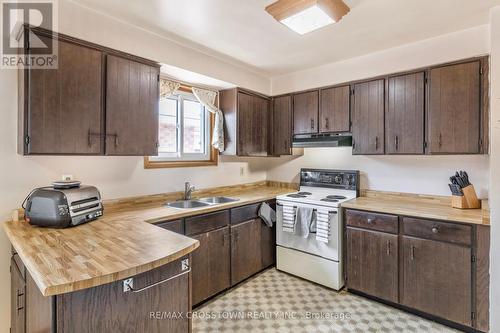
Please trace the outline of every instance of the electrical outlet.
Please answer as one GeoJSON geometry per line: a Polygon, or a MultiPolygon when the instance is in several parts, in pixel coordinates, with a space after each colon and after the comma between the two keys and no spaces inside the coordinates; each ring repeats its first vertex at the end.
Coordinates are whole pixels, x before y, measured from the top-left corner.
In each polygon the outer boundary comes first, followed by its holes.
{"type": "Polygon", "coordinates": [[[240,167],[240,176],[244,176],[245,172],[245,168],[243,167],[244,166],[240,167]]]}
{"type": "Polygon", "coordinates": [[[65,181],[72,181],[73,179],[73,175],[67,174],[63,174],[62,176],[62,180],[65,181]]]}

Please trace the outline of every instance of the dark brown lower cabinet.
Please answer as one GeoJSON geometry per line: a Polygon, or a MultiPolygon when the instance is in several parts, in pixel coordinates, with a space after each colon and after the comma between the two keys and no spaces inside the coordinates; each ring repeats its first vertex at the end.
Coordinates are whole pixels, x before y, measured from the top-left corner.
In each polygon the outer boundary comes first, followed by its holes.
{"type": "Polygon", "coordinates": [[[262,266],[261,253],[261,225],[262,223],[260,219],[253,219],[231,227],[231,284],[234,285],[240,282],[254,274],[260,270],[262,266]]]}
{"type": "Polygon", "coordinates": [[[472,293],[471,284],[471,249],[464,246],[442,242],[402,236],[403,276],[401,301],[403,305],[468,326],[472,326],[471,317],[472,293]]]}
{"type": "Polygon", "coordinates": [[[229,226],[191,237],[198,240],[200,244],[199,248],[192,253],[192,296],[193,304],[195,305],[224,290],[230,287],[230,243],[229,226]]]}
{"type": "Polygon", "coordinates": [[[346,219],[346,285],[349,290],[382,299],[410,310],[418,311],[446,324],[452,323],[462,329],[467,330],[471,327],[482,332],[488,332],[489,306],[489,226],[423,219],[421,218],[391,215],[348,209],[345,213],[346,219]]]}
{"type": "Polygon", "coordinates": [[[13,300],[15,306],[12,310],[12,332],[55,332],[59,333],[130,332],[169,332],[178,333],[191,331],[191,323],[188,314],[191,310],[190,289],[190,279],[187,268],[181,263],[189,257],[185,257],[178,260],[150,271],[133,276],[135,292],[124,292],[122,280],[107,284],[60,295],[47,297],[43,296],[27,271],[25,272],[26,284],[24,299],[17,297],[16,290],[20,290],[23,282],[22,276],[16,266],[12,265],[13,297],[20,300],[13,300]],[[17,317],[19,308],[24,308],[25,318],[17,317]]]}
{"type": "Polygon", "coordinates": [[[275,264],[276,260],[276,233],[275,224],[271,227],[267,226],[261,219],[261,269],[266,268],[275,264]]]}
{"type": "Polygon", "coordinates": [[[25,280],[22,275],[13,258],[11,260],[11,326],[11,333],[21,333],[25,332],[25,316],[26,312],[25,307],[26,298],[25,295],[26,285],[25,280]]]}
{"type": "Polygon", "coordinates": [[[275,250],[276,244],[275,231],[275,227],[268,227],[261,218],[256,218],[231,226],[231,286],[240,282],[275,263],[275,250]]]}
{"type": "Polygon", "coordinates": [[[391,234],[368,230],[363,230],[347,227],[347,256],[348,254],[347,269],[348,279],[347,284],[348,288],[354,289],[392,302],[398,302],[398,236],[391,234]]]}

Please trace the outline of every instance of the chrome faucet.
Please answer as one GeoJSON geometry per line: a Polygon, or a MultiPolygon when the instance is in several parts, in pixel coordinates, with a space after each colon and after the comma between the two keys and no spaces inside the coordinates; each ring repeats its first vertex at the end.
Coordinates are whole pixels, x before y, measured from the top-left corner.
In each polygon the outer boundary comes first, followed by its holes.
{"type": "Polygon", "coordinates": [[[182,199],[187,200],[191,200],[191,197],[192,193],[195,189],[196,188],[189,183],[191,182],[185,182],[185,185],[184,198],[182,199]]]}

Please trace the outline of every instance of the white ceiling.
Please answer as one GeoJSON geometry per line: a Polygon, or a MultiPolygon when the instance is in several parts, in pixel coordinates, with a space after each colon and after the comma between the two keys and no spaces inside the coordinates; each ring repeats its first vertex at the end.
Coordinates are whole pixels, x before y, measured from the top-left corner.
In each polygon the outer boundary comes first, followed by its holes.
{"type": "Polygon", "coordinates": [[[337,23],[303,36],[298,35],[276,21],[263,9],[275,0],[74,0],[76,2],[156,33],[183,44],[231,62],[246,66],[250,69],[272,76],[300,70],[366,54],[436,36],[489,23],[489,8],[500,4],[500,0],[344,0],[351,9],[350,13],[337,23]]]}

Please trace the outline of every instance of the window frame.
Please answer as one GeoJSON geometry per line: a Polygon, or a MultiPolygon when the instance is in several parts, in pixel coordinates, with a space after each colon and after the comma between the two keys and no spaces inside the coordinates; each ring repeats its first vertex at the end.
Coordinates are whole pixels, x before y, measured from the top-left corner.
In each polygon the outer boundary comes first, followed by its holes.
{"type": "MultiPolygon", "coordinates": [[[[203,154],[193,153],[182,153],[183,137],[183,129],[178,127],[183,127],[183,114],[181,110],[182,106],[177,109],[177,116],[179,120],[176,134],[178,139],[177,146],[178,153],[171,153],[174,154],[180,154],[180,156],[144,156],[144,169],[188,167],[209,166],[214,166],[218,165],[218,150],[212,147],[211,143],[215,119],[214,115],[208,111],[206,111],[205,125],[206,131],[204,139],[207,151],[203,154]]],[[[191,87],[182,85],[178,90],[180,95],[176,98],[178,103],[182,103],[183,100],[187,100],[198,101],[195,99],[189,98],[192,91],[191,87]]]]}

